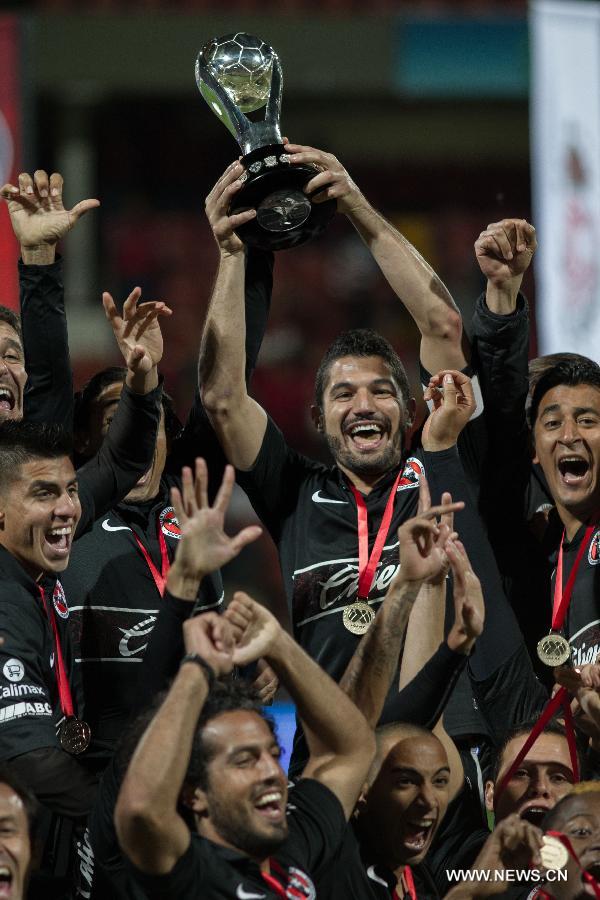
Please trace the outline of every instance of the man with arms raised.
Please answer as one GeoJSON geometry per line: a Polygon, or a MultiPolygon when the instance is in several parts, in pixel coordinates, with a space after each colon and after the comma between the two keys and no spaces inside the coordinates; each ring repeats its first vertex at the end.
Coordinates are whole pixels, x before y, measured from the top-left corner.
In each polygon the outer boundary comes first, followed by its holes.
{"type": "Polygon", "coordinates": [[[128,768],[117,804],[115,820],[121,847],[136,869],[136,879],[149,898],[169,896],[184,898],[293,896],[315,898],[313,881],[333,858],[374,754],[373,733],[355,706],[281,627],[268,611],[239,592],[229,606],[227,620],[210,612],[189,620],[183,625],[187,654],[166,698],[142,738],[128,768]],[[231,672],[234,663],[246,664],[260,657],[266,659],[292,697],[304,726],[310,754],[303,778],[294,789],[291,812],[286,818],[287,779],[279,763],[280,749],[272,729],[246,691],[214,680],[231,672]],[[192,834],[176,808],[183,788],[183,798],[193,811],[197,832],[192,834]],[[229,623],[238,631],[235,648],[229,623]]]}

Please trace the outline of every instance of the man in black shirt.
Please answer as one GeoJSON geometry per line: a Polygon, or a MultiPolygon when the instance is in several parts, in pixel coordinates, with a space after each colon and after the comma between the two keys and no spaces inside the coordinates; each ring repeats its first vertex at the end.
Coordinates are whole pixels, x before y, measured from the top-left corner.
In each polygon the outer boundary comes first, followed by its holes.
{"type": "Polygon", "coordinates": [[[372,760],[374,748],[373,733],[358,710],[320,668],[300,648],[267,610],[239,592],[228,608],[228,621],[209,613],[187,620],[184,629],[187,654],[166,698],[143,737],[131,761],[116,805],[115,820],[122,849],[135,867],[137,881],[149,897],[233,897],[241,898],[294,896],[315,898],[313,881],[332,860],[372,760]],[[245,664],[261,656],[267,659],[297,704],[311,753],[302,781],[294,790],[288,821],[286,817],[287,780],[278,760],[280,751],[273,730],[257,710],[240,696],[228,705],[218,700],[222,691],[209,691],[213,678],[230,673],[234,662],[245,664]],[[192,835],[176,809],[181,790],[194,815],[198,834],[192,835]],[[229,623],[238,631],[236,647],[227,631],[229,623]]]}
{"type": "Polygon", "coordinates": [[[37,812],[35,799],[28,789],[22,784],[8,768],[1,766],[0,772],[0,895],[13,900],[25,900],[32,852],[32,839],[34,832],[37,812]]]}

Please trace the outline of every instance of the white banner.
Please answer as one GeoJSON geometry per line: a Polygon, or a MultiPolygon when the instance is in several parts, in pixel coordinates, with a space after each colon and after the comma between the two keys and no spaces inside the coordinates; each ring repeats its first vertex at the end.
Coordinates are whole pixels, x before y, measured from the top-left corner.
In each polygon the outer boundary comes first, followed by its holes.
{"type": "Polygon", "coordinates": [[[531,5],[532,70],[531,101],[532,159],[534,219],[539,241],[536,271],[536,305],[540,354],[566,351],[579,353],[600,361],[600,2],[556,2],[552,0],[534,0],[531,5]]]}

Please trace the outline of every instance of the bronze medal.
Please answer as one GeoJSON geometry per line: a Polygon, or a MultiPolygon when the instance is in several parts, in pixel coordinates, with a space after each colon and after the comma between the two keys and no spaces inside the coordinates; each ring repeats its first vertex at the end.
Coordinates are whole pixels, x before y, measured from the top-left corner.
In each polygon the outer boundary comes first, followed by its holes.
{"type": "Polygon", "coordinates": [[[369,628],[375,617],[375,613],[371,606],[366,602],[361,599],[343,608],[343,623],[346,629],[354,634],[361,635],[365,633],[369,628]]]}
{"type": "Polygon", "coordinates": [[[543,867],[548,870],[559,870],[565,868],[569,859],[569,854],[564,844],[557,838],[551,835],[544,834],[542,839],[543,843],[540,849],[540,856],[543,867]]]}
{"type": "Polygon", "coordinates": [[[91,731],[89,725],[85,722],[80,720],[75,716],[67,716],[60,725],[59,736],[61,746],[67,752],[73,755],[78,755],[85,751],[89,745],[91,736],[91,731]]]}
{"type": "Polygon", "coordinates": [[[552,667],[556,667],[564,664],[569,661],[571,654],[571,649],[569,641],[562,635],[556,632],[551,632],[537,643],[537,654],[540,660],[546,665],[552,667]]]}

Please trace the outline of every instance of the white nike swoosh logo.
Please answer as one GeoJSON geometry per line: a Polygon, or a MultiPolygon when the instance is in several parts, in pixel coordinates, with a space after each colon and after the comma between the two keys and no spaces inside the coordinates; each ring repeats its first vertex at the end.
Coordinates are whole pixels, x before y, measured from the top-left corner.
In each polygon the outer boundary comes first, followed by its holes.
{"type": "Polygon", "coordinates": [[[243,885],[239,884],[236,890],[236,896],[241,900],[266,900],[266,895],[257,893],[247,892],[244,890],[243,885]]]}
{"type": "Polygon", "coordinates": [[[102,528],[108,532],[114,532],[118,531],[123,530],[131,531],[132,529],[126,526],[112,526],[108,524],[109,520],[107,519],[102,521],[102,528]]]}
{"type": "Polygon", "coordinates": [[[318,503],[322,503],[337,504],[346,505],[348,501],[341,501],[327,498],[319,496],[321,492],[319,490],[312,494],[312,498],[313,502],[318,503]]]}
{"type": "Polygon", "coordinates": [[[373,865],[368,867],[367,872],[368,877],[372,880],[384,886],[389,889],[389,884],[375,873],[375,868],[373,865]]]}

